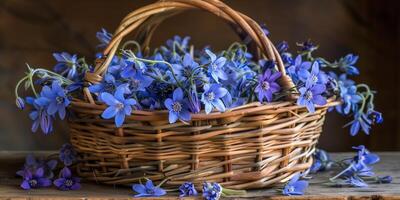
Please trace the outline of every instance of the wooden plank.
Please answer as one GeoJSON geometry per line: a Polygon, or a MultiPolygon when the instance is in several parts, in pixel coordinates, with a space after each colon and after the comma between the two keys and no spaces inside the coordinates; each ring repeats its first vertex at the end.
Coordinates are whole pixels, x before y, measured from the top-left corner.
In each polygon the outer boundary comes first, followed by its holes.
{"type": "MultiPolygon", "coordinates": [[[[334,172],[319,173],[310,180],[310,186],[304,196],[282,196],[274,188],[261,190],[250,190],[247,195],[235,197],[241,198],[281,200],[292,199],[308,199],[312,200],[317,199],[342,200],[380,199],[400,199],[400,152],[384,152],[380,153],[381,161],[374,167],[374,171],[379,175],[389,175],[393,176],[394,180],[392,184],[370,184],[368,188],[333,188],[322,185],[328,178],[332,176],[334,172]]],[[[22,166],[26,152],[14,152],[0,151],[0,199],[38,199],[42,200],[47,199],[127,199],[132,199],[134,194],[129,187],[110,186],[100,185],[90,182],[82,182],[82,190],[65,192],[59,191],[53,187],[26,191],[19,188],[20,178],[15,176],[15,172],[22,166]]],[[[335,161],[350,157],[354,154],[348,153],[336,153],[331,155],[335,161]]],[[[177,194],[169,192],[169,196],[165,196],[158,199],[179,199],[177,194]]],[[[35,152],[35,155],[39,155],[46,156],[55,152],[35,152]]],[[[200,197],[188,199],[202,199],[200,197]]]]}

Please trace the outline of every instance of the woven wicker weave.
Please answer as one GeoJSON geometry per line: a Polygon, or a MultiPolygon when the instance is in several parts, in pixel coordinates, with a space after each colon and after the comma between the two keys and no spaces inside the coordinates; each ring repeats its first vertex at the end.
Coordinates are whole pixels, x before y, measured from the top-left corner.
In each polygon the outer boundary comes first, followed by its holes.
{"type": "MultiPolygon", "coordinates": [[[[191,115],[192,121],[188,124],[180,123],[168,124],[168,111],[149,111],[135,110],[126,119],[122,128],[116,128],[112,120],[103,120],[100,116],[106,106],[94,101],[92,95],[84,88],[85,100],[75,99],[69,109],[76,115],[69,122],[72,144],[79,153],[81,161],[77,168],[80,176],[103,183],[129,185],[144,177],[157,181],[167,180],[166,186],[177,186],[186,181],[191,181],[198,185],[205,181],[217,182],[228,188],[237,189],[262,188],[286,181],[295,173],[304,171],[312,165],[312,155],[321,132],[327,108],[338,103],[330,101],[326,106],[316,108],[316,113],[309,113],[305,108],[297,106],[294,100],[264,104],[252,103],[232,109],[223,113],[215,112],[207,115],[203,112],[191,115]]],[[[102,77],[124,36],[136,29],[139,41],[146,45],[149,43],[150,37],[159,23],[166,18],[183,10],[196,8],[205,10],[225,19],[230,23],[239,27],[250,36],[258,47],[259,54],[277,62],[278,68],[282,73],[281,84],[286,89],[294,85],[286,74],[279,54],[256,22],[242,14],[233,10],[218,0],[165,0],[141,8],[127,15],[121,23],[109,45],[104,51],[105,59],[99,60],[93,73],[86,74],[86,80],[90,83],[98,83],[102,77]]]]}

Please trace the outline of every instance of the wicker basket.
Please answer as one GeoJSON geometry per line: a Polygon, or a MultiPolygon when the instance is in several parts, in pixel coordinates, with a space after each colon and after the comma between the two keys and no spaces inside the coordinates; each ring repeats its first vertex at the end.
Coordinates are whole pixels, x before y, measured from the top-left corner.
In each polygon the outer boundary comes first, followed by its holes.
{"type": "MultiPolygon", "coordinates": [[[[76,115],[69,122],[72,143],[78,152],[81,160],[77,168],[80,176],[102,183],[128,185],[136,182],[144,176],[158,182],[167,179],[166,185],[175,187],[186,181],[192,181],[198,186],[205,181],[217,182],[228,188],[241,189],[260,188],[287,181],[293,174],[307,170],[312,164],[312,155],[321,132],[327,108],[337,103],[330,101],[326,106],[317,108],[315,113],[310,113],[303,107],[297,106],[294,100],[264,104],[252,103],[223,112],[219,112],[192,114],[190,124],[178,123],[168,124],[168,111],[149,111],[135,110],[125,121],[124,125],[120,128],[115,127],[113,120],[104,120],[100,116],[106,106],[94,101],[92,96],[86,87],[83,91],[85,95],[85,100],[74,99],[69,109],[76,115]]],[[[223,18],[229,23],[239,27],[251,37],[256,44],[259,54],[276,61],[279,69],[282,73],[281,84],[286,88],[292,87],[293,83],[285,73],[285,68],[277,51],[257,23],[248,17],[232,9],[219,0],[165,0],[141,8],[127,15],[121,23],[109,45],[104,51],[105,58],[98,61],[94,72],[86,74],[86,80],[90,83],[96,83],[100,81],[124,36],[136,29],[138,41],[146,46],[156,26],[166,18],[183,10],[192,9],[202,9],[223,18]]]]}

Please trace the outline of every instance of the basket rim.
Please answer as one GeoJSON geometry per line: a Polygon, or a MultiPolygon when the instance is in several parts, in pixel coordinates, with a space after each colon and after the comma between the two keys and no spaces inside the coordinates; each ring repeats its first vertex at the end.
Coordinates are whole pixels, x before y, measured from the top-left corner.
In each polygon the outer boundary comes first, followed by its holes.
{"type": "MultiPolygon", "coordinates": [[[[224,112],[217,111],[214,109],[210,114],[206,114],[203,108],[199,113],[191,113],[191,121],[196,120],[213,119],[222,118],[240,115],[244,115],[248,113],[263,111],[267,109],[272,109],[281,112],[285,111],[294,110],[306,109],[306,106],[300,106],[296,104],[295,100],[286,100],[288,101],[265,102],[262,103],[258,102],[251,102],[234,108],[228,109],[224,112]]],[[[99,114],[107,108],[107,105],[101,102],[97,101],[94,104],[77,98],[72,98],[70,108],[77,108],[73,111],[78,113],[80,109],[84,108],[93,110],[93,112],[100,111],[99,114]]],[[[131,116],[142,116],[153,117],[158,116],[163,118],[168,115],[169,111],[165,109],[161,110],[150,110],[146,109],[144,110],[132,110],[130,117],[131,116]]],[[[327,100],[327,104],[321,106],[315,105],[317,110],[334,106],[342,104],[342,102],[334,97],[332,97],[327,100]]]]}

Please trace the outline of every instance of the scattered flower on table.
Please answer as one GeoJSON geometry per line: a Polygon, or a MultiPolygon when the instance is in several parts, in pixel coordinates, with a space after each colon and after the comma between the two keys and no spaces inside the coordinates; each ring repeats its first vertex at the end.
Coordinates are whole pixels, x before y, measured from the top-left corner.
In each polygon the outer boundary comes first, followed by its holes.
{"type": "Polygon", "coordinates": [[[51,186],[51,180],[45,177],[44,176],[44,170],[43,168],[39,168],[32,172],[29,170],[25,170],[23,176],[23,181],[20,186],[24,189],[27,190],[36,188],[47,187],[51,186]]]}
{"type": "Polygon", "coordinates": [[[68,143],[64,143],[66,144],[63,144],[60,150],[59,155],[59,159],[63,162],[65,166],[69,166],[73,164],[77,159],[77,153],[74,149],[72,145],[68,143]]]}
{"type": "Polygon", "coordinates": [[[331,159],[328,153],[324,150],[320,149],[316,149],[316,150],[313,155],[313,163],[311,167],[310,166],[310,171],[311,173],[315,173],[331,169],[331,168],[334,163],[331,159]]]}
{"type": "Polygon", "coordinates": [[[284,186],[282,193],[284,195],[292,196],[293,195],[304,195],[304,193],[306,190],[308,186],[308,182],[304,180],[300,180],[300,173],[297,173],[297,174],[293,176],[289,182],[284,186]]]}
{"type": "Polygon", "coordinates": [[[151,180],[147,180],[146,184],[145,185],[141,184],[136,184],[132,185],[132,189],[137,193],[139,193],[134,196],[137,197],[155,197],[162,196],[166,194],[166,191],[158,186],[154,186],[153,182],[151,180]]]}
{"type": "Polygon", "coordinates": [[[180,197],[191,196],[197,196],[198,194],[198,193],[193,183],[189,182],[187,182],[183,183],[179,188],[179,191],[180,197]]]}
{"type": "Polygon", "coordinates": [[[73,177],[71,172],[69,168],[67,167],[65,167],[60,171],[59,178],[54,180],[53,184],[60,190],[66,191],[69,190],[77,190],[81,188],[80,182],[80,178],[76,177],[73,177]]]}
{"type": "Polygon", "coordinates": [[[217,200],[221,197],[222,193],[222,189],[223,189],[221,185],[217,183],[212,183],[204,182],[203,185],[203,195],[202,195],[204,199],[209,200],[217,200]]]}
{"type": "Polygon", "coordinates": [[[28,154],[25,159],[24,167],[15,173],[23,178],[26,171],[30,171],[32,173],[36,172],[37,169],[42,168],[44,172],[44,177],[49,178],[53,178],[54,176],[53,171],[57,166],[58,163],[57,160],[52,159],[48,160],[42,159],[44,158],[37,159],[34,155],[30,154],[28,154]]]}

